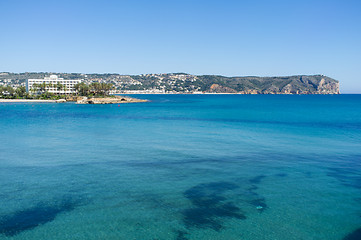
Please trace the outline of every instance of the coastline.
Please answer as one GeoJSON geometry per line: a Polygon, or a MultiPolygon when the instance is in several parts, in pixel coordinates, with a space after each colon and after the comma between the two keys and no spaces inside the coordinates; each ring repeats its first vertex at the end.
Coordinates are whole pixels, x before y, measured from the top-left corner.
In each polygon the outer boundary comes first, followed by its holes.
{"type": "Polygon", "coordinates": [[[63,99],[54,100],[32,99],[0,99],[0,103],[57,103],[74,102],[78,104],[108,104],[129,103],[133,103],[150,102],[147,100],[121,96],[117,96],[113,97],[93,98],[91,98],[84,97],[73,99],[67,99],[69,100],[63,99]]]}
{"type": "Polygon", "coordinates": [[[199,92],[194,93],[190,93],[176,92],[177,93],[169,92],[166,93],[162,92],[146,92],[148,93],[140,92],[124,92],[120,93],[113,93],[113,95],[162,95],[177,95],[175,94],[182,95],[339,95],[343,93],[239,93],[241,92],[233,93],[222,92],[218,93],[206,92],[199,93],[199,92]]]}
{"type": "Polygon", "coordinates": [[[58,101],[56,100],[48,100],[32,99],[0,99],[0,103],[55,103],[58,101]]]}

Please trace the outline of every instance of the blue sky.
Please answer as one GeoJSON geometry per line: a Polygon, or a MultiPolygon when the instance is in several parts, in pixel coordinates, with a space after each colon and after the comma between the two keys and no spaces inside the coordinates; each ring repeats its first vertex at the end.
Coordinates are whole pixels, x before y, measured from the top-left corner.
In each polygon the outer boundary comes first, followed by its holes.
{"type": "Polygon", "coordinates": [[[128,1],[56,0],[39,1],[0,0],[0,71],[18,72],[33,71],[134,74],[151,73],[185,72],[193,74],[216,74],[230,76],[277,76],[303,74],[324,74],[340,81],[342,93],[361,93],[361,1],[316,1],[265,1],[259,0],[247,1],[209,1],[196,0],[162,1],[138,0],[128,1]]]}

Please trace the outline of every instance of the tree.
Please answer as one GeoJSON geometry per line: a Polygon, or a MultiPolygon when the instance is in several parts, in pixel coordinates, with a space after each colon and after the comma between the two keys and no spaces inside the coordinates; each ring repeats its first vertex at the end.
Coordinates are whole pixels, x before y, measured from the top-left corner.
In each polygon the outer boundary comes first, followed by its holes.
{"type": "Polygon", "coordinates": [[[9,96],[13,96],[15,92],[15,90],[10,86],[6,86],[5,91],[9,96]]]}
{"type": "Polygon", "coordinates": [[[39,85],[38,87],[39,84],[34,83],[31,88],[30,91],[34,93],[38,92],[39,85]]]}
{"type": "Polygon", "coordinates": [[[62,90],[63,89],[63,85],[59,82],[57,82],[56,87],[58,91],[62,90]]]}
{"type": "Polygon", "coordinates": [[[23,86],[16,88],[15,93],[16,97],[18,97],[22,98],[27,96],[26,88],[23,86]]]}
{"type": "Polygon", "coordinates": [[[113,89],[113,84],[111,83],[101,83],[101,88],[103,95],[109,95],[110,90],[113,89]]]}
{"type": "Polygon", "coordinates": [[[5,93],[4,95],[5,91],[5,86],[0,86],[0,93],[1,97],[4,97],[5,93]]]}
{"type": "Polygon", "coordinates": [[[99,95],[100,85],[98,82],[93,82],[95,83],[91,83],[89,87],[90,87],[90,92],[96,95],[99,95]]]}
{"type": "Polygon", "coordinates": [[[47,85],[44,81],[43,84],[42,82],[39,86],[39,88],[42,93],[45,92],[47,85]]]}
{"type": "Polygon", "coordinates": [[[114,88],[112,83],[103,83],[93,82],[95,83],[91,83],[89,87],[91,92],[96,95],[99,95],[104,96],[109,95],[109,91],[114,88]]]}
{"type": "Polygon", "coordinates": [[[0,91],[1,96],[5,98],[13,98],[14,96],[15,90],[10,86],[1,86],[0,91]]]}
{"type": "Polygon", "coordinates": [[[77,92],[77,94],[81,95],[82,96],[86,96],[90,93],[89,92],[90,89],[88,85],[82,82],[80,83],[79,83],[75,85],[74,86],[74,87],[77,92]]]}

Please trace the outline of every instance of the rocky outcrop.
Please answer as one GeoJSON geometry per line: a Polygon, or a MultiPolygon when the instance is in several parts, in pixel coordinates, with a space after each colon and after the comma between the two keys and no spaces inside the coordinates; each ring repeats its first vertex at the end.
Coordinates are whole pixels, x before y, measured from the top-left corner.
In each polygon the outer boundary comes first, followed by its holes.
{"type": "Polygon", "coordinates": [[[335,94],[340,94],[339,87],[339,82],[327,81],[323,78],[322,78],[317,87],[317,92],[320,94],[326,94],[330,93],[335,94]]]}
{"type": "Polygon", "coordinates": [[[117,96],[110,96],[112,97],[94,98],[96,97],[91,98],[85,97],[79,97],[76,102],[78,104],[106,104],[125,103],[131,103],[148,102],[148,100],[139,99],[127,97],[117,96]]]}
{"type": "Polygon", "coordinates": [[[209,90],[210,93],[237,93],[237,91],[231,88],[224,86],[222,86],[218,84],[212,84],[209,90]]]}

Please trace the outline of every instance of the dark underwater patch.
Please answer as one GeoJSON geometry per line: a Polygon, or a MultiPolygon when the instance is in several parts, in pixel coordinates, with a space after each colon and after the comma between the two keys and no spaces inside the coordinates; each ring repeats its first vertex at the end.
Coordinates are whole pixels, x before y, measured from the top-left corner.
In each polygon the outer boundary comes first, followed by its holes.
{"type": "Polygon", "coordinates": [[[327,175],[335,178],[339,181],[340,181],[342,185],[359,189],[361,189],[361,156],[359,155],[351,155],[349,156],[345,156],[333,159],[332,158],[333,166],[328,167],[327,170],[328,170],[327,175]]]}
{"type": "Polygon", "coordinates": [[[361,228],[359,228],[357,229],[343,238],[343,240],[361,240],[361,228]]]}
{"type": "Polygon", "coordinates": [[[183,211],[183,220],[187,228],[193,227],[200,228],[209,228],[218,231],[223,228],[223,220],[227,218],[246,219],[246,216],[242,213],[241,209],[231,202],[227,202],[227,198],[221,194],[223,194],[228,191],[237,189],[239,187],[233,183],[223,182],[213,182],[215,183],[201,184],[191,188],[184,192],[184,196],[190,200],[194,206],[193,208],[190,208],[183,211]]]}
{"type": "Polygon", "coordinates": [[[253,178],[252,178],[248,181],[253,184],[259,184],[262,180],[262,179],[266,177],[267,176],[262,175],[258,175],[260,176],[257,176],[253,178]]]}
{"type": "Polygon", "coordinates": [[[198,200],[202,201],[208,199],[208,200],[212,199],[215,200],[219,198],[221,198],[218,200],[224,200],[222,196],[219,194],[221,194],[227,191],[232,190],[239,188],[236,184],[231,183],[227,182],[213,182],[215,183],[201,184],[191,188],[184,192],[185,197],[191,200],[193,204],[197,204],[198,200]]]}
{"type": "Polygon", "coordinates": [[[275,174],[275,176],[280,177],[286,177],[289,175],[285,173],[278,173],[280,174],[275,174]]]}
{"type": "Polygon", "coordinates": [[[251,205],[253,206],[260,212],[262,212],[268,207],[266,203],[265,198],[261,196],[256,192],[254,191],[258,189],[259,188],[255,185],[258,184],[259,184],[264,177],[265,179],[265,176],[261,175],[259,176],[258,176],[249,180],[249,182],[253,183],[246,191],[244,194],[248,196],[249,196],[250,200],[246,201],[251,205]]]}
{"type": "Polygon", "coordinates": [[[176,230],[176,240],[188,240],[188,237],[187,239],[186,234],[188,234],[187,232],[178,230],[177,232],[176,230]]]}
{"type": "Polygon", "coordinates": [[[0,217],[0,234],[3,234],[9,237],[16,235],[26,230],[30,230],[40,225],[53,221],[56,217],[60,213],[72,211],[75,207],[79,205],[79,201],[73,201],[72,199],[68,199],[54,205],[49,205],[39,204],[32,208],[26,209],[16,212],[11,215],[0,217]]]}
{"type": "Polygon", "coordinates": [[[184,221],[187,227],[208,228],[218,231],[223,228],[222,222],[223,224],[222,218],[227,218],[246,219],[245,215],[240,212],[240,208],[231,203],[226,203],[224,204],[219,204],[206,207],[203,207],[187,209],[184,212],[184,221]]]}
{"type": "MultiPolygon", "coordinates": [[[[217,231],[221,231],[224,227],[224,222],[228,219],[235,219],[244,220],[247,218],[243,210],[239,206],[240,202],[244,206],[245,203],[254,208],[259,212],[262,212],[268,208],[265,198],[257,193],[258,185],[267,176],[261,175],[249,179],[240,179],[238,184],[223,181],[200,184],[193,187],[187,190],[183,193],[186,198],[190,200],[193,206],[182,211],[183,218],[183,222],[186,228],[211,229],[217,231]],[[236,202],[232,201],[233,197],[236,197],[236,202]]],[[[180,240],[187,239],[185,231],[176,231],[175,239],[180,240]]]]}
{"type": "MultiPolygon", "coordinates": [[[[258,187],[254,185],[250,186],[247,190],[250,192],[254,192],[253,191],[258,189],[258,187]]],[[[254,193],[252,194],[257,194],[255,193],[254,193]]]]}
{"type": "Polygon", "coordinates": [[[335,178],[341,182],[344,186],[347,186],[359,189],[361,189],[361,177],[360,173],[358,169],[346,168],[338,167],[340,168],[328,168],[329,172],[328,171],[327,175],[335,178]]]}

